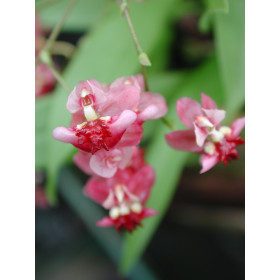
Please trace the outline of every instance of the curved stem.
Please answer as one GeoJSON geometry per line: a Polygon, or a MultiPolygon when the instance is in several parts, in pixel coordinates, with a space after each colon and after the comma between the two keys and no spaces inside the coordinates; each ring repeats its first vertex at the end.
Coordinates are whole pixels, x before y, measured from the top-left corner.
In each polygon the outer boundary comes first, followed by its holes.
{"type": "Polygon", "coordinates": [[[45,51],[50,51],[51,48],[53,44],[57,38],[64,23],[71,10],[77,1],[78,0],[74,0],[70,1],[62,17],[55,27],[52,31],[50,35],[44,48],[45,51]]]}
{"type": "Polygon", "coordinates": [[[148,56],[144,53],[142,48],[140,44],[134,28],[130,17],[130,13],[129,13],[127,0],[122,0],[121,8],[121,12],[124,16],[125,17],[128,24],[129,29],[133,39],[138,55],[138,58],[141,65],[143,77],[144,77],[145,86],[145,90],[148,91],[149,89],[147,75],[146,70],[146,66],[151,66],[150,60],[149,60],[148,56]]]}

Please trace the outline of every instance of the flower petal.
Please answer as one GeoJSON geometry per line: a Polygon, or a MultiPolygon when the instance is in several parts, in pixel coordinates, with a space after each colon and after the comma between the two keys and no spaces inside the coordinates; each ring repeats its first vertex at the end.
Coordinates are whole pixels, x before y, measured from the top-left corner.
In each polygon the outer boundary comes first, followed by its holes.
{"type": "Polygon", "coordinates": [[[197,126],[194,122],[194,128],[195,128],[194,130],[196,138],[196,142],[199,147],[202,147],[208,135],[208,133],[206,129],[202,127],[202,128],[197,126]]]}
{"type": "Polygon", "coordinates": [[[201,174],[209,170],[216,165],[219,161],[218,157],[215,155],[202,155],[200,162],[202,166],[202,168],[200,172],[200,174],[201,174]]]}
{"type": "Polygon", "coordinates": [[[149,119],[155,119],[163,117],[167,112],[167,109],[166,102],[163,96],[159,94],[155,93],[147,92],[143,92],[141,95],[139,104],[138,109],[140,112],[138,116],[138,120],[142,122],[143,122],[149,119]]]}
{"type": "Polygon", "coordinates": [[[159,214],[158,213],[158,212],[150,208],[144,208],[142,214],[142,218],[145,218],[159,214]]]}
{"type": "Polygon", "coordinates": [[[70,128],[62,127],[56,127],[53,131],[52,135],[54,139],[55,139],[62,142],[66,143],[70,143],[74,145],[77,145],[78,143],[78,137],[77,137],[75,132],[70,128]]]}
{"type": "Polygon", "coordinates": [[[123,85],[128,84],[136,86],[142,91],[144,88],[144,80],[142,75],[140,74],[137,75],[128,77],[122,77],[117,79],[112,83],[109,86],[110,90],[112,88],[118,88],[123,85]]]}
{"type": "Polygon", "coordinates": [[[243,129],[245,125],[245,117],[241,118],[236,119],[234,122],[233,122],[231,127],[232,131],[231,136],[235,138],[235,137],[239,136],[239,135],[243,129]]]}
{"type": "Polygon", "coordinates": [[[139,102],[140,96],[140,90],[138,87],[131,85],[124,85],[117,88],[111,88],[108,92],[106,103],[105,101],[100,108],[100,115],[103,116],[117,116],[121,114],[124,110],[135,110],[139,102]]]}
{"type": "Polygon", "coordinates": [[[67,110],[71,113],[76,113],[81,110],[82,110],[82,107],[80,103],[81,95],[82,90],[85,89],[91,94],[94,96],[95,100],[94,104],[98,106],[98,105],[106,100],[106,98],[104,94],[104,89],[101,84],[97,81],[93,79],[89,79],[91,80],[84,81],[79,83],[78,84],[70,94],[66,105],[67,110]]]}
{"type": "Polygon", "coordinates": [[[212,109],[202,109],[202,110],[205,114],[211,123],[216,127],[218,127],[221,121],[225,118],[226,112],[224,110],[212,109]]]}
{"type": "Polygon", "coordinates": [[[129,110],[124,110],[119,117],[116,118],[110,126],[110,130],[112,134],[112,137],[108,138],[106,142],[107,142],[108,147],[112,147],[118,143],[122,137],[127,128],[135,121],[137,117],[136,113],[133,112],[129,110]]]}
{"type": "Polygon", "coordinates": [[[78,151],[80,152],[74,156],[73,160],[76,165],[85,173],[89,175],[93,175],[93,173],[92,169],[91,169],[89,164],[91,156],[91,155],[92,154],[88,153],[82,151],[78,151]]]}
{"type": "Polygon", "coordinates": [[[166,140],[169,146],[177,150],[194,152],[199,153],[203,151],[201,147],[197,146],[196,141],[196,137],[193,131],[191,130],[177,130],[179,131],[174,131],[165,135],[166,140]]]}
{"type": "Polygon", "coordinates": [[[93,200],[99,204],[102,205],[109,195],[111,187],[112,187],[108,182],[106,179],[91,177],[87,182],[84,188],[84,194],[88,196],[93,200]]]}
{"type": "Polygon", "coordinates": [[[152,185],[153,186],[155,179],[155,174],[154,170],[151,166],[147,165],[143,167],[133,175],[128,185],[128,189],[131,193],[139,198],[142,203],[145,203],[149,196],[152,185]]]}
{"type": "Polygon", "coordinates": [[[118,142],[118,147],[135,146],[139,144],[141,140],[143,133],[143,127],[137,121],[130,125],[123,135],[119,143],[118,142]]]}
{"type": "Polygon", "coordinates": [[[203,93],[201,93],[201,103],[203,108],[206,109],[217,109],[217,106],[213,99],[207,95],[203,93]]]}
{"type": "Polygon", "coordinates": [[[198,102],[190,98],[185,97],[179,99],[176,104],[177,112],[179,118],[183,124],[187,127],[191,129],[193,129],[193,122],[195,121],[195,117],[199,115],[202,115],[201,106],[198,102]]]}
{"type": "Polygon", "coordinates": [[[106,164],[103,159],[98,156],[98,153],[102,153],[107,151],[98,151],[90,158],[90,162],[89,162],[91,170],[96,174],[104,178],[108,178],[113,177],[117,170],[117,167],[113,167],[106,165],[106,164]]]}
{"type": "Polygon", "coordinates": [[[105,227],[114,226],[114,220],[109,217],[104,217],[104,218],[97,222],[97,226],[101,227],[105,227]]]}

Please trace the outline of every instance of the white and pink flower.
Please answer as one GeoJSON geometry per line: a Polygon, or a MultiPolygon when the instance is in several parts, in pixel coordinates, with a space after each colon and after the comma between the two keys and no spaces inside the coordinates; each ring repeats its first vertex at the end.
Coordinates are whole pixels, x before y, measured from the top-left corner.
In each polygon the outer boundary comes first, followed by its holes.
{"type": "Polygon", "coordinates": [[[245,118],[238,119],[233,123],[231,128],[219,125],[225,116],[225,110],[217,110],[217,106],[213,100],[208,96],[202,93],[202,106],[197,102],[190,98],[182,98],[177,101],[177,111],[180,121],[190,130],[179,130],[166,134],[166,139],[170,147],[178,150],[194,152],[201,154],[201,159],[202,169],[199,173],[204,173],[213,167],[220,161],[227,165],[227,162],[238,158],[238,152],[235,147],[244,143],[244,141],[239,135],[245,124],[245,118]]]}

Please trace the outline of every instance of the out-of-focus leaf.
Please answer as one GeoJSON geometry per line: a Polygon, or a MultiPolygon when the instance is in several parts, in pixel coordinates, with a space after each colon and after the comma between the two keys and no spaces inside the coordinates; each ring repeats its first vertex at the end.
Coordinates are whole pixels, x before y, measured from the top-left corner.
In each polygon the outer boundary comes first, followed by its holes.
{"type": "Polygon", "coordinates": [[[47,95],[36,99],[35,112],[35,168],[39,170],[44,168],[46,164],[46,157],[45,153],[46,141],[46,129],[47,125],[51,99],[52,97],[51,95],[47,95]]]}
{"type": "MultiPolygon", "coordinates": [[[[120,17],[119,8],[116,3],[112,3],[107,13],[95,28],[80,42],[80,46],[63,74],[66,83],[72,88],[80,81],[94,78],[102,82],[111,82],[115,79],[121,76],[129,76],[141,71],[130,33],[125,19],[120,17]]],[[[153,53],[174,14],[169,12],[175,3],[180,3],[180,0],[167,0],[163,2],[160,0],[156,0],[141,3],[131,2],[131,14],[134,25],[139,38],[146,53],[153,53]],[[155,14],[157,14],[157,20],[153,19],[155,14]]],[[[54,203],[56,198],[56,191],[55,186],[56,176],[60,167],[73,151],[73,147],[69,144],[65,144],[54,140],[51,136],[53,129],[58,126],[69,126],[71,116],[65,108],[66,101],[68,96],[62,88],[58,86],[54,93],[54,97],[52,102],[47,134],[47,172],[48,170],[47,192],[49,200],[54,203]]]]}
{"type": "MultiPolygon", "coordinates": [[[[109,3],[109,0],[81,0],[76,3],[62,28],[62,31],[67,32],[83,32],[87,30],[92,24],[94,22],[99,18],[103,11],[102,10],[105,4],[109,3]]],[[[54,2],[40,11],[39,9],[39,18],[43,25],[44,29],[49,30],[53,29],[62,16],[70,0],[63,0],[54,2]]],[[[38,3],[47,2],[43,0],[41,1],[36,1],[36,5],[38,6],[38,3]]]]}
{"type": "Polygon", "coordinates": [[[226,106],[227,114],[230,115],[239,109],[244,104],[245,84],[245,1],[241,0],[229,0],[229,14],[215,14],[214,19],[214,23],[215,41],[218,60],[220,67],[220,72],[224,89],[226,96],[226,106]]]}
{"type": "Polygon", "coordinates": [[[201,17],[199,23],[199,28],[202,32],[206,32],[210,30],[211,22],[215,13],[228,13],[229,9],[228,0],[204,0],[205,7],[205,11],[201,17]]]}
{"type": "MultiPolygon", "coordinates": [[[[147,219],[143,221],[143,227],[138,229],[131,234],[127,234],[125,237],[123,252],[120,267],[122,273],[126,274],[130,271],[145,249],[157,228],[166,211],[171,200],[181,174],[185,162],[189,155],[189,153],[172,150],[167,144],[164,137],[170,130],[161,124],[155,132],[155,137],[149,146],[146,155],[147,162],[155,168],[156,174],[156,181],[147,205],[152,208],[158,211],[158,215],[147,219]]],[[[184,128],[178,119],[175,106],[178,98],[185,96],[191,97],[200,101],[200,93],[205,92],[214,98],[218,104],[222,103],[223,99],[218,72],[218,67],[216,61],[212,59],[198,69],[186,75],[185,80],[180,89],[173,93],[173,99],[170,100],[168,118],[175,120],[175,125],[176,129],[184,128]]]]}

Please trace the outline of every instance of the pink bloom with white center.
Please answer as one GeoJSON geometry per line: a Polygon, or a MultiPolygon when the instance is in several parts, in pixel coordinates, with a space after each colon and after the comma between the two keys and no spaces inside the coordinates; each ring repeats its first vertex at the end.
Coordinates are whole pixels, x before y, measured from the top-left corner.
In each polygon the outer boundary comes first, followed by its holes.
{"type": "Polygon", "coordinates": [[[176,105],[178,116],[182,123],[188,128],[194,131],[196,136],[196,142],[199,147],[202,147],[207,137],[210,136],[214,141],[219,142],[223,137],[221,133],[217,130],[220,126],[220,122],[224,119],[225,115],[225,110],[218,110],[216,105],[214,101],[208,96],[202,93],[202,98],[201,100],[202,106],[196,101],[190,98],[185,97],[178,100],[176,105]]]}
{"type": "Polygon", "coordinates": [[[244,141],[239,135],[245,124],[245,118],[240,118],[233,122],[231,128],[224,126],[220,127],[220,121],[224,118],[225,114],[214,108],[217,108],[215,102],[209,97],[202,93],[202,107],[195,101],[189,98],[182,98],[177,103],[177,112],[180,119],[186,126],[193,127],[189,130],[182,130],[174,131],[165,135],[168,145],[177,150],[195,152],[202,155],[200,161],[202,165],[201,173],[208,171],[220,161],[226,165],[233,160],[238,159],[238,152],[235,147],[244,143],[244,141]],[[202,111],[206,115],[199,115],[202,111]],[[212,128],[207,122],[213,124],[212,128]],[[201,125],[200,121],[206,125],[206,126],[201,125]]]}
{"type": "MultiPolygon", "coordinates": [[[[53,137],[58,140],[66,143],[70,143],[81,150],[93,154],[100,150],[109,150],[115,146],[121,139],[127,128],[136,120],[137,116],[134,111],[139,102],[140,95],[140,91],[136,86],[124,84],[114,88],[107,88],[103,86],[95,80],[91,79],[84,82],[80,82],[70,94],[66,107],[72,114],[71,128],[61,127],[57,127],[53,132],[53,137]]],[[[137,145],[140,141],[142,135],[138,135],[138,137],[134,137],[133,141],[130,140],[129,145],[137,145]]],[[[122,146],[128,146],[125,142],[122,146]]]]}
{"type": "Polygon", "coordinates": [[[233,122],[231,128],[224,126],[219,129],[223,134],[224,138],[219,142],[215,142],[207,141],[204,146],[204,151],[202,155],[200,160],[202,167],[201,174],[207,171],[217,164],[219,161],[223,162],[226,167],[227,163],[238,159],[238,152],[236,146],[244,144],[244,141],[239,135],[243,128],[245,124],[245,118],[239,118],[233,122]]]}
{"type": "Polygon", "coordinates": [[[109,216],[104,218],[97,223],[97,225],[102,227],[115,226],[118,231],[124,229],[131,232],[139,225],[141,225],[141,220],[147,217],[152,216],[157,214],[157,212],[144,206],[149,196],[151,188],[154,183],[155,177],[154,171],[151,166],[145,165],[136,172],[132,172],[132,170],[118,170],[114,177],[107,179],[96,177],[92,177],[87,183],[84,190],[85,194],[105,208],[109,210],[109,216]]]}
{"type": "Polygon", "coordinates": [[[108,178],[114,176],[118,169],[124,169],[129,163],[131,159],[133,151],[133,147],[126,147],[124,148],[115,148],[109,151],[103,150],[98,150],[93,156],[92,154],[80,151],[79,153],[74,156],[74,161],[78,167],[82,170],[87,174],[91,175],[95,174],[101,177],[108,178]]]}

